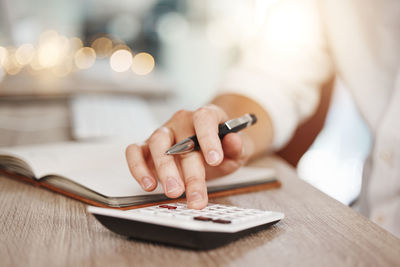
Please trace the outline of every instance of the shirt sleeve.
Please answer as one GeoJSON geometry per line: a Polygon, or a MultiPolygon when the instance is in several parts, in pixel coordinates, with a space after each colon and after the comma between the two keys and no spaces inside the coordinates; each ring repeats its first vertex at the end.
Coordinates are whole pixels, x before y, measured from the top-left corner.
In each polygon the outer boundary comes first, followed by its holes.
{"type": "Polygon", "coordinates": [[[242,94],[251,98],[265,108],[272,120],[274,136],[273,141],[273,149],[279,149],[288,142],[300,122],[312,115],[318,104],[321,84],[332,75],[332,66],[325,38],[316,0],[290,0],[286,1],[279,1],[271,7],[265,20],[265,24],[255,38],[248,45],[244,46],[242,57],[238,65],[228,72],[221,86],[221,92],[242,94]]]}

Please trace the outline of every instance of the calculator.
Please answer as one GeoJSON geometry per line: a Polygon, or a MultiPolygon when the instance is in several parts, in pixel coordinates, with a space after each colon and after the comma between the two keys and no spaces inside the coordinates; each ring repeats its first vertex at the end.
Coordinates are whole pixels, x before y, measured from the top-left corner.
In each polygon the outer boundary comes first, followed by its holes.
{"type": "Polygon", "coordinates": [[[276,223],[284,218],[284,214],[280,212],[267,211],[215,204],[208,204],[204,209],[200,210],[188,209],[186,203],[177,202],[176,203],[156,205],[147,207],[129,210],[121,210],[95,207],[89,206],[88,211],[93,214],[100,223],[110,230],[121,235],[136,239],[199,250],[207,250],[221,246],[238,239],[246,235],[265,229],[269,226],[276,223]]]}

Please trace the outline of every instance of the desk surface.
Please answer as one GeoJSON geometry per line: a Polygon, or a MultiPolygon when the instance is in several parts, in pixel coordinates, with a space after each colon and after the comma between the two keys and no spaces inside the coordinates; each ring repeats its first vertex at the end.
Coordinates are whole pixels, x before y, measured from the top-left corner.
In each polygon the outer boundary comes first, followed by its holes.
{"type": "Polygon", "coordinates": [[[2,266],[175,266],[242,266],[258,266],[267,264],[273,266],[293,265],[298,266],[400,266],[400,240],[360,215],[297,178],[295,171],[284,162],[276,158],[267,158],[255,164],[275,167],[283,184],[282,188],[278,189],[215,199],[211,202],[271,210],[283,211],[286,216],[284,220],[268,229],[220,248],[206,252],[198,252],[142,242],[129,240],[108,231],[86,212],[84,204],[57,194],[9,179],[0,176],[0,257],[2,266]]]}

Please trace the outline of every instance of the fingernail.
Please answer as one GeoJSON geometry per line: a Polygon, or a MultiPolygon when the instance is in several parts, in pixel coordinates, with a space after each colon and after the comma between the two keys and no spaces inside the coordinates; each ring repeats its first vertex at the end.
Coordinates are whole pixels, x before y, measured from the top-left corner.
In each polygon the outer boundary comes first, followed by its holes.
{"type": "Polygon", "coordinates": [[[197,202],[202,201],[203,197],[202,196],[199,192],[195,192],[191,193],[188,197],[189,197],[188,199],[190,203],[193,203],[197,202]]]}
{"type": "Polygon", "coordinates": [[[172,193],[176,191],[180,190],[179,186],[176,180],[177,179],[172,178],[168,178],[166,184],[166,189],[167,193],[172,193]]]}
{"type": "Polygon", "coordinates": [[[144,177],[142,180],[142,185],[145,190],[147,190],[153,187],[153,183],[151,179],[148,177],[144,177]]]}
{"type": "Polygon", "coordinates": [[[212,164],[211,165],[215,164],[219,161],[220,157],[218,153],[216,151],[212,150],[208,152],[207,156],[207,160],[208,164],[212,164]]]}

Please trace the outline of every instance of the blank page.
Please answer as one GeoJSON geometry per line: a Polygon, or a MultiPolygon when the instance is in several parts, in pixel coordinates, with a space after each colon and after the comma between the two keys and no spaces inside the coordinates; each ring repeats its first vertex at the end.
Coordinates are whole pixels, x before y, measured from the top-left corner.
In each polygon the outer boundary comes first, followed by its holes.
{"type": "MultiPolygon", "coordinates": [[[[130,173],[125,158],[125,149],[129,142],[119,141],[121,142],[112,142],[74,143],[74,142],[54,144],[7,148],[0,148],[0,154],[14,155],[26,161],[32,168],[37,178],[51,174],[65,177],[94,191],[108,197],[124,197],[140,195],[158,194],[163,193],[162,187],[160,185],[152,192],[147,192],[143,190],[130,173]]],[[[272,169],[245,167],[230,175],[216,179],[211,180],[206,183],[210,186],[221,186],[233,183],[239,183],[257,180],[262,180],[269,177],[273,177],[274,173],[272,169]]]]}

